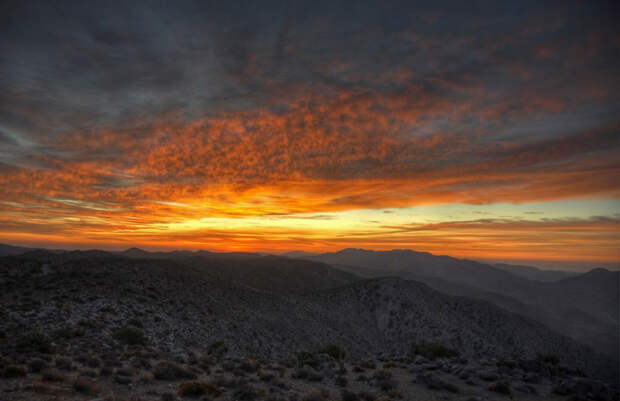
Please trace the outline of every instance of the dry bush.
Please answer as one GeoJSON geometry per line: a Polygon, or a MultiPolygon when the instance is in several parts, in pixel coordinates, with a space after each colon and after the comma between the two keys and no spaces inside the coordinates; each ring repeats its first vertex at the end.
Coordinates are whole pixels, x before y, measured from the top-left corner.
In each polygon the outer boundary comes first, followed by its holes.
{"type": "Polygon", "coordinates": [[[20,366],[14,365],[10,365],[10,364],[5,366],[3,370],[1,371],[1,375],[6,378],[10,378],[21,377],[26,376],[27,372],[25,368],[20,366]]]}
{"type": "Polygon", "coordinates": [[[57,369],[53,368],[47,368],[49,369],[44,369],[42,372],[42,378],[44,381],[61,382],[65,381],[67,377],[66,375],[57,369]]]}
{"type": "Polygon", "coordinates": [[[183,367],[172,362],[166,361],[161,361],[155,365],[153,372],[155,379],[160,380],[169,381],[173,381],[179,379],[195,379],[196,375],[187,369],[183,367]]]}
{"type": "Polygon", "coordinates": [[[196,397],[204,395],[217,396],[221,394],[222,392],[215,384],[202,381],[195,380],[182,383],[179,385],[178,394],[185,397],[196,397]]]}
{"type": "Polygon", "coordinates": [[[72,384],[72,388],[76,391],[80,393],[87,394],[96,394],[98,391],[98,389],[95,382],[82,378],[76,378],[72,384]]]}

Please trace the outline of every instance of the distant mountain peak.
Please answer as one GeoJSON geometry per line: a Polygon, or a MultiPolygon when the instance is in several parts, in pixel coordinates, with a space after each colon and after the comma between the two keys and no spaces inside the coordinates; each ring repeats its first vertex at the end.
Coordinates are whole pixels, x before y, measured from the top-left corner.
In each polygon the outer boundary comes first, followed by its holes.
{"type": "Polygon", "coordinates": [[[140,248],[136,247],[131,247],[124,251],[127,252],[148,252],[140,248]]]}

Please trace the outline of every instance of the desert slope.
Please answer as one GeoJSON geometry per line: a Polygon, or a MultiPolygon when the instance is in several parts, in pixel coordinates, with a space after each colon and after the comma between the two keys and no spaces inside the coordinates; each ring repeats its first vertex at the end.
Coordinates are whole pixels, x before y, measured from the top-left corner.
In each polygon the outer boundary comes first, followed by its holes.
{"type": "Polygon", "coordinates": [[[596,269],[592,272],[551,282],[535,281],[520,277],[492,266],[471,261],[407,250],[373,251],[354,249],[346,249],[341,251],[314,256],[309,259],[329,263],[338,268],[365,277],[397,276],[406,279],[422,281],[436,289],[452,295],[461,295],[486,300],[507,310],[533,318],[561,333],[580,341],[613,358],[618,358],[619,305],[619,272],[613,272],[603,269],[596,269]]]}
{"type": "MultiPolygon", "coordinates": [[[[58,259],[56,254],[47,259],[39,253],[36,258],[0,258],[2,314],[0,328],[11,337],[30,331],[50,332],[87,322],[84,336],[76,340],[79,348],[94,344],[107,350],[116,346],[111,333],[133,321],[139,321],[151,343],[161,349],[172,351],[223,340],[234,355],[261,355],[267,357],[287,357],[302,349],[310,349],[333,343],[343,345],[355,358],[382,355],[402,356],[408,352],[410,344],[424,340],[445,343],[469,357],[530,357],[538,352],[558,355],[565,362],[601,376],[609,368],[605,359],[592,354],[589,350],[533,321],[507,312],[486,302],[445,295],[423,284],[394,278],[364,280],[300,295],[251,290],[222,279],[207,266],[197,266],[179,261],[122,258],[117,256],[58,259]]],[[[220,260],[220,269],[225,269],[225,261],[220,260]]]]}

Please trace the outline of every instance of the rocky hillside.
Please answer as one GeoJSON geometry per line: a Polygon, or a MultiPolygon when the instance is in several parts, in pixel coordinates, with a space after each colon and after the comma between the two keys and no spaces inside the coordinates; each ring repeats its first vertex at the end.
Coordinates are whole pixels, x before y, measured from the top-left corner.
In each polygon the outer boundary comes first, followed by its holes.
{"type": "MultiPolygon", "coordinates": [[[[355,357],[386,355],[397,356],[406,354],[413,342],[438,341],[457,350],[464,356],[531,357],[538,353],[557,355],[561,360],[597,375],[606,370],[604,358],[595,357],[587,349],[533,321],[506,312],[486,302],[444,295],[420,283],[393,278],[357,281],[343,286],[335,285],[331,289],[293,295],[289,288],[297,288],[296,279],[289,286],[285,278],[297,273],[281,274],[284,268],[268,256],[260,264],[251,258],[247,266],[236,256],[232,262],[221,257],[218,269],[213,268],[214,261],[199,263],[195,260],[139,259],[89,253],[60,255],[38,252],[20,257],[0,258],[1,274],[0,291],[3,308],[0,318],[0,327],[8,340],[29,332],[54,332],[80,329],[83,334],[70,345],[111,349],[117,347],[113,334],[117,330],[132,324],[141,328],[151,344],[162,350],[171,351],[222,341],[226,343],[232,355],[260,355],[266,357],[287,357],[302,349],[312,349],[331,343],[344,347],[355,357]],[[263,279],[239,277],[239,283],[219,274],[229,268],[244,275],[259,268],[263,274],[274,274],[273,288],[268,292],[240,282],[264,283],[263,279]]],[[[312,278],[317,271],[325,273],[325,266],[308,263],[301,266],[293,265],[289,269],[308,269],[312,278]]],[[[322,276],[316,281],[322,289],[329,280],[322,276]]],[[[327,269],[339,284],[346,274],[338,275],[327,269]]]]}
{"type": "Polygon", "coordinates": [[[338,268],[367,278],[374,277],[395,276],[411,280],[422,281],[436,289],[449,294],[478,298],[491,302],[509,311],[524,315],[540,322],[613,358],[618,358],[619,307],[620,303],[619,287],[620,272],[613,272],[603,269],[596,269],[589,273],[550,282],[530,280],[492,266],[476,262],[409,250],[375,251],[356,249],[346,249],[341,251],[314,256],[309,259],[331,264],[338,268]]]}

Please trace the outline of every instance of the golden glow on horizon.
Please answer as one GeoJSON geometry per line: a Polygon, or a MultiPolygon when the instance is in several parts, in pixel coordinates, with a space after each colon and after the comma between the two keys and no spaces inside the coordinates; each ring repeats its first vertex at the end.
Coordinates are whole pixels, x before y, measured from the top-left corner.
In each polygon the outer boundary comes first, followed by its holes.
{"type": "MultiPolygon", "coordinates": [[[[332,251],[347,247],[369,248],[379,250],[406,248],[473,259],[525,259],[545,261],[586,261],[594,263],[618,263],[618,226],[616,221],[604,219],[567,219],[563,217],[564,210],[574,210],[580,203],[582,208],[594,207],[601,211],[612,210],[617,206],[615,202],[543,202],[534,204],[452,205],[307,214],[187,219],[166,223],[152,222],[130,227],[110,224],[104,225],[80,226],[79,231],[82,241],[78,243],[67,241],[67,234],[1,233],[0,241],[27,243],[45,243],[68,247],[96,248],[103,244],[119,249],[137,245],[159,249],[205,249],[221,251],[281,251],[300,249],[317,252],[332,251]],[[445,217],[457,212],[462,220],[445,221],[445,217]],[[516,218],[502,219],[498,217],[511,210],[516,218]],[[483,213],[486,219],[470,219],[483,213]]],[[[185,204],[169,206],[185,208],[185,204]]]]}

